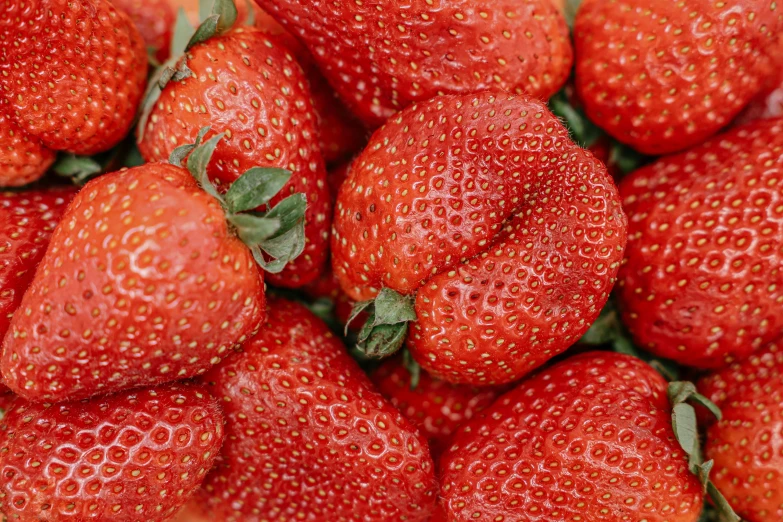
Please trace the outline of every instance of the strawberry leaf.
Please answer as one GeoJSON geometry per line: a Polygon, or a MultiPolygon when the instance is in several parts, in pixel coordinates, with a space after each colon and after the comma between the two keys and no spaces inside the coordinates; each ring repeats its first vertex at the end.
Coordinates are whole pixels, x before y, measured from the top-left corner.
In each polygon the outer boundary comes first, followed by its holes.
{"type": "Polygon", "coordinates": [[[213,154],[220,140],[224,137],[223,133],[214,136],[202,144],[201,141],[209,130],[209,127],[205,127],[200,131],[196,142],[187,160],[187,169],[196,180],[204,191],[214,197],[225,206],[224,200],[210,180],[207,173],[207,168],[211,160],[213,154]]]}
{"type": "Polygon", "coordinates": [[[722,413],[719,407],[706,397],[698,393],[696,386],[693,383],[685,381],[675,381],[670,384],[667,391],[671,405],[675,405],[689,401],[693,401],[705,407],[720,421],[722,417],[722,413]]]}
{"type": "MultiPolygon", "coordinates": [[[[232,28],[236,22],[238,14],[234,0],[215,0],[211,10],[211,14],[202,20],[185,47],[185,51],[189,50],[196,45],[205,41],[217,35],[221,35],[232,28]]],[[[202,14],[202,5],[200,5],[200,14],[202,14]]]]}
{"type": "Polygon", "coordinates": [[[212,13],[219,16],[219,20],[217,28],[218,34],[222,34],[232,28],[236,22],[238,16],[238,12],[234,0],[215,0],[212,10],[212,13]]]}
{"type": "Polygon", "coordinates": [[[408,328],[408,321],[417,320],[413,304],[413,298],[409,296],[404,296],[395,291],[388,288],[383,288],[374,300],[361,303],[354,308],[350,321],[363,310],[371,308],[368,319],[358,334],[357,345],[368,356],[381,358],[395,353],[403,344],[408,328]]]}
{"type": "Polygon", "coordinates": [[[174,57],[178,57],[184,54],[188,43],[195,31],[186,14],[183,7],[180,6],[177,12],[177,16],[174,27],[173,34],[170,46],[170,56],[174,57]]]}
{"type": "Polygon", "coordinates": [[[199,26],[189,40],[185,48],[186,52],[196,45],[209,39],[218,34],[219,15],[213,14],[206,18],[199,26]]]}
{"type": "Polygon", "coordinates": [[[707,491],[716,509],[718,516],[718,522],[740,522],[741,518],[735,513],[729,503],[715,485],[710,481],[707,485],[707,491]]]}
{"type": "Polygon", "coordinates": [[[81,185],[96,174],[102,173],[102,166],[96,160],[90,157],[82,156],[78,156],[71,154],[64,154],[59,157],[52,169],[59,175],[71,178],[76,184],[81,185]]]}
{"type": "Polygon", "coordinates": [[[249,170],[236,180],[232,184],[225,195],[226,202],[230,211],[235,213],[251,210],[268,203],[283,187],[291,177],[292,172],[278,168],[265,168],[257,167],[249,170]]]}
{"type": "Polygon", "coordinates": [[[261,217],[248,214],[237,214],[231,216],[230,221],[236,227],[237,234],[244,243],[253,245],[257,245],[275,235],[280,228],[281,224],[279,219],[266,217],[261,217]]]}
{"type": "Polygon", "coordinates": [[[684,403],[675,404],[672,410],[672,425],[676,439],[682,448],[690,456],[689,463],[692,470],[696,466],[701,465],[701,459],[699,437],[697,425],[695,409],[690,404],[684,403]]]}

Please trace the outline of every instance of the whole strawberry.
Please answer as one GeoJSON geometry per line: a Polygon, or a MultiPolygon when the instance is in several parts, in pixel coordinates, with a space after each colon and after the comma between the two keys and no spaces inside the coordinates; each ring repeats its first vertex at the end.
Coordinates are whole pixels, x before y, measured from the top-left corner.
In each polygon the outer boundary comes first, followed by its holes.
{"type": "Polygon", "coordinates": [[[223,441],[223,419],[217,402],[200,387],[174,386],[130,391],[89,401],[50,405],[29,403],[20,397],[12,401],[4,418],[0,419],[0,511],[10,520],[32,521],[37,520],[66,521],[109,520],[120,522],[163,521],[172,517],[196,491],[213,464],[223,441]]]}
{"type": "MultiPolygon", "coordinates": [[[[279,247],[286,244],[284,231],[292,227],[296,237],[303,234],[304,201],[300,194],[289,197],[264,216],[240,213],[266,203],[289,178],[275,171],[251,168],[222,198],[208,182],[205,168],[221,135],[201,145],[200,140],[209,129],[203,129],[195,146],[180,148],[172,156],[172,164],[154,163],[101,176],[84,186],[66,210],[5,337],[0,368],[7,385],[29,400],[53,402],[83,398],[136,386],[154,385],[195,376],[219,362],[256,329],[264,311],[264,281],[255,261],[265,262],[260,251],[268,240],[279,247]],[[188,170],[178,165],[178,159],[189,153],[188,170]]],[[[300,246],[286,247],[301,252],[300,246]]]]}
{"type": "Polygon", "coordinates": [[[308,46],[325,76],[353,112],[370,128],[379,127],[393,114],[413,102],[426,100],[438,94],[476,92],[491,88],[546,99],[557,91],[567,79],[573,60],[568,30],[562,15],[550,0],[487,0],[478,4],[470,0],[454,0],[443,4],[428,2],[400,3],[394,0],[332,2],[328,0],[259,0],[259,4],[308,46]]]}
{"type": "Polygon", "coordinates": [[[448,451],[442,456],[441,503],[450,522],[509,520],[543,521],[564,520],[604,521],[691,522],[698,520],[702,506],[702,489],[698,479],[689,470],[687,456],[674,438],[665,380],[639,359],[619,354],[592,352],[570,358],[534,376],[503,396],[457,432],[448,451]]]}
{"type": "MultiPolygon", "coordinates": [[[[41,176],[51,162],[53,150],[89,155],[109,149],[125,137],[134,121],[146,80],[147,58],[143,40],[130,19],[107,0],[27,0],[0,2],[0,94],[3,116],[13,121],[26,135],[15,138],[25,140],[30,148],[28,161],[23,163],[28,181],[41,176]]],[[[0,150],[0,164],[14,163],[21,151],[9,151],[3,146],[0,150]]]]}
{"type": "Polygon", "coordinates": [[[372,375],[373,382],[382,394],[428,438],[433,457],[436,461],[442,452],[446,449],[453,434],[459,426],[473,418],[477,413],[490,406],[502,391],[496,388],[477,388],[469,386],[452,384],[432,377],[427,372],[416,369],[410,370],[403,357],[395,357],[382,364],[372,375]]]}
{"type": "Polygon", "coordinates": [[[754,350],[776,339],[783,331],[783,316],[779,313],[783,298],[783,240],[780,234],[783,217],[783,119],[758,121],[725,133],[685,153],[663,158],[625,178],[620,187],[625,210],[629,217],[629,238],[625,261],[619,275],[618,294],[624,321],[640,346],[659,356],[700,368],[715,368],[748,356],[754,350]]]}
{"type": "Polygon", "coordinates": [[[372,317],[359,341],[371,355],[387,355],[402,343],[406,321],[415,320],[407,343],[417,361],[434,376],[453,382],[483,385],[513,382],[575,343],[599,314],[610,293],[625,244],[626,223],[615,185],[602,164],[570,140],[567,131],[542,103],[523,97],[484,93],[473,95],[446,95],[404,110],[376,132],[366,149],[354,161],[336,202],[332,244],[332,267],[347,295],[358,301],[376,298],[372,317]]]}
{"type": "Polygon", "coordinates": [[[244,351],[202,377],[216,397],[222,397],[227,439],[216,467],[209,475],[202,490],[203,502],[216,520],[254,522],[269,520],[333,520],[363,522],[400,520],[426,522],[435,505],[437,486],[426,442],[401,414],[370,386],[370,382],[326,325],[301,305],[279,299],[270,299],[266,326],[244,346],[244,351]]]}
{"type": "MultiPolygon", "coordinates": [[[[140,151],[147,161],[163,161],[179,145],[192,142],[201,128],[211,126],[212,132],[226,134],[217,148],[208,169],[210,178],[225,189],[250,167],[263,166],[284,168],[293,173],[288,183],[270,203],[275,204],[291,194],[299,192],[307,196],[306,243],[304,253],[278,274],[270,274],[269,282],[279,286],[299,287],[316,279],[324,268],[327,260],[331,202],[326,181],[326,171],[318,146],[316,123],[306,79],[290,52],[274,38],[254,28],[244,27],[232,28],[235,16],[215,15],[220,21],[216,30],[187,49],[186,56],[177,66],[178,73],[166,83],[160,95],[142,119],[138,138],[140,151]]],[[[233,0],[221,0],[220,4],[234,9],[233,0]]]]}
{"type": "Polygon", "coordinates": [[[615,138],[644,153],[658,155],[686,149],[705,140],[730,122],[760,91],[777,66],[777,35],[783,26],[783,13],[767,0],[691,0],[680,2],[664,0],[584,0],[577,14],[574,29],[576,56],[576,87],[589,117],[615,138]]]}
{"type": "Polygon", "coordinates": [[[705,451],[707,458],[714,460],[713,480],[737,513],[747,522],[783,522],[783,412],[783,360],[777,347],[772,346],[747,361],[708,377],[705,383],[706,392],[718,382],[730,385],[720,390],[719,396],[723,419],[711,426],[707,433],[705,451]]]}
{"type": "Polygon", "coordinates": [[[5,336],[9,323],[33,277],[38,264],[44,255],[51,235],[63,212],[76,192],[73,188],[67,187],[19,192],[0,192],[0,341],[5,336]]]}
{"type": "Polygon", "coordinates": [[[39,140],[30,136],[0,109],[0,187],[9,187],[22,186],[37,180],[43,175],[55,159],[55,153],[41,144],[39,140]]]}

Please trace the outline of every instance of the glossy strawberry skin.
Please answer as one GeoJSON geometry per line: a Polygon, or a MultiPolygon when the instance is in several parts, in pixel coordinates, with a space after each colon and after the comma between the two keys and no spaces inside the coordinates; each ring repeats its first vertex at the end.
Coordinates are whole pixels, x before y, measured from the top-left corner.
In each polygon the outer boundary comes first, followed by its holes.
{"type": "Polygon", "coordinates": [[[438,94],[475,92],[492,88],[546,99],[557,91],[567,79],[572,61],[572,52],[567,27],[562,16],[550,0],[487,0],[478,7],[472,0],[455,0],[441,4],[417,2],[398,3],[394,0],[383,0],[372,2],[334,2],[326,0],[259,0],[259,5],[276,18],[291,32],[307,45],[324,74],[356,116],[370,128],[378,128],[393,114],[413,102],[426,100],[438,94]]]}
{"type": "Polygon", "coordinates": [[[126,13],[136,26],[145,43],[147,49],[155,50],[154,56],[159,63],[163,63],[169,58],[172,33],[177,14],[177,3],[173,0],[110,0],[116,8],[126,13]]]}
{"type": "Polygon", "coordinates": [[[225,137],[218,145],[209,168],[210,177],[225,188],[247,170],[254,167],[278,167],[290,170],[293,174],[288,183],[272,201],[272,205],[297,191],[307,196],[306,232],[307,242],[304,252],[279,274],[269,274],[268,281],[277,286],[299,287],[317,278],[325,266],[328,253],[329,219],[331,211],[325,168],[318,146],[315,119],[305,78],[290,52],[273,38],[255,29],[242,27],[191,48],[187,64],[195,75],[180,82],[169,82],[149,116],[147,127],[138,145],[146,161],[164,161],[177,146],[193,142],[201,128],[211,125],[211,133],[225,133],[225,137]]]}
{"type": "Polygon", "coordinates": [[[411,374],[404,364],[401,357],[396,357],[383,363],[372,375],[373,382],[382,394],[427,437],[435,462],[446,447],[458,427],[492,404],[501,393],[500,388],[478,388],[470,386],[453,384],[434,378],[424,371],[420,373],[419,383],[411,390],[411,374]]]}
{"type": "Polygon", "coordinates": [[[133,122],[146,85],[147,55],[142,38],[128,16],[115,9],[108,0],[32,0],[24,2],[8,1],[0,5],[0,87],[6,103],[6,111],[24,131],[50,149],[89,155],[109,149],[126,136],[133,122]]]}
{"type": "Polygon", "coordinates": [[[620,273],[617,293],[624,321],[640,346],[659,356],[699,368],[716,368],[747,356],[754,350],[774,340],[783,332],[783,317],[779,312],[783,297],[783,243],[780,234],[783,220],[783,120],[764,120],[727,132],[685,153],[663,158],[625,178],[620,187],[624,207],[629,217],[629,238],[625,261],[620,273]]]}
{"type": "Polygon", "coordinates": [[[567,131],[540,101],[483,93],[477,95],[443,96],[405,110],[376,132],[367,148],[355,160],[337,198],[333,228],[332,267],[348,296],[359,301],[371,298],[384,286],[406,295],[416,293],[415,307],[418,321],[412,324],[408,343],[416,360],[429,372],[448,381],[479,385],[504,384],[518,379],[577,341],[597,316],[611,290],[624,248],[626,222],[616,189],[604,166],[570,140],[567,131]]]}
{"type": "Polygon", "coordinates": [[[14,313],[21,302],[24,293],[33,279],[37,265],[44,255],[52,233],[69,202],[77,191],[70,187],[57,188],[19,192],[0,192],[0,341],[5,336],[14,313]]]}
{"type": "Polygon", "coordinates": [[[426,442],[406,419],[373,388],[369,381],[327,326],[301,305],[279,299],[270,299],[266,326],[244,346],[244,351],[202,377],[213,395],[221,399],[227,422],[227,435],[219,463],[207,479],[201,493],[214,518],[226,521],[258,522],[264,520],[334,520],[360,522],[402,520],[425,522],[434,508],[437,486],[426,442]]]}
{"type": "Polygon", "coordinates": [[[700,389],[717,396],[724,417],[708,429],[704,454],[715,461],[712,474],[712,480],[742,519],[751,522],[783,522],[783,406],[783,358],[778,347],[774,345],[766,348],[746,361],[709,376],[700,385],[700,389]],[[729,386],[719,387],[722,383],[729,386]]]}
{"type": "Polygon", "coordinates": [[[22,186],[40,179],[55,159],[55,153],[45,147],[36,139],[30,136],[0,110],[0,187],[13,187],[22,186]]]}
{"type": "Polygon", "coordinates": [[[699,517],[702,505],[702,492],[698,479],[688,471],[687,457],[674,437],[666,392],[666,381],[639,359],[609,352],[592,352],[570,358],[547,369],[525,381],[459,430],[441,461],[442,504],[450,522],[523,519],[532,522],[557,520],[622,521],[632,512],[634,520],[653,522],[695,522],[699,517]]]}
{"type": "Polygon", "coordinates": [[[223,421],[217,401],[201,387],[175,386],[131,391],[83,402],[63,403],[51,406],[31,403],[21,398],[14,399],[0,425],[0,510],[11,520],[44,520],[71,521],[106,520],[134,522],[140,520],[155,522],[169,519],[197,489],[214,462],[223,441],[223,421]]]}
{"type": "Polygon", "coordinates": [[[783,17],[765,0],[731,0],[717,3],[706,0],[688,0],[683,2],[628,0],[587,0],[579,7],[574,28],[576,59],[576,86],[588,116],[612,136],[644,153],[658,155],[684,150],[705,140],[731,121],[751,99],[758,94],[776,67],[775,38],[783,24],[783,17]]]}
{"type": "Polygon", "coordinates": [[[186,170],[166,164],[151,164],[102,176],[87,184],[71,203],[54,233],[39,268],[10,325],[4,344],[0,368],[8,386],[29,400],[53,402],[83,398],[136,386],[155,385],[200,374],[222,359],[255,330],[264,313],[263,278],[248,248],[229,231],[224,213],[217,200],[205,193],[186,170]]]}

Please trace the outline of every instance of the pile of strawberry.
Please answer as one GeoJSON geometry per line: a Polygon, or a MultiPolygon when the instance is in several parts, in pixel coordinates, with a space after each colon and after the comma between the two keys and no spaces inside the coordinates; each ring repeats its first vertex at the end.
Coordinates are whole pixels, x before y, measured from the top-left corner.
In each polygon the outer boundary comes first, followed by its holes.
{"type": "Polygon", "coordinates": [[[565,0],[236,0],[0,0],[0,438],[0,519],[5,521],[232,522],[612,522],[783,521],[783,6],[771,0],[565,0]]]}

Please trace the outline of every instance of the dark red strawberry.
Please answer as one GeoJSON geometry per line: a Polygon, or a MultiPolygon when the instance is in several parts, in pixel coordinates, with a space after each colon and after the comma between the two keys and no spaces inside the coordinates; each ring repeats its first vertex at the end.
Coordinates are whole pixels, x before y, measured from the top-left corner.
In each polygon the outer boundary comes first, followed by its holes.
{"type": "Polygon", "coordinates": [[[690,473],[687,456],[675,439],[667,397],[667,383],[653,369],[638,359],[609,352],[592,352],[573,357],[539,373],[499,399],[477,417],[459,429],[441,462],[442,505],[450,522],[527,520],[532,522],[560,520],[609,521],[634,520],[652,522],[696,522],[702,509],[702,488],[696,476],[690,473]]]}
{"type": "Polygon", "coordinates": [[[594,321],[609,296],[624,248],[626,222],[613,181],[602,164],[570,140],[567,131],[542,103],[521,97],[484,93],[475,95],[443,96],[405,110],[376,132],[366,150],[356,158],[336,203],[332,243],[333,268],[348,296],[359,301],[383,296],[385,305],[373,311],[379,339],[397,341],[381,348],[374,335],[359,335],[367,351],[383,356],[400,344],[405,332],[380,326],[387,311],[406,311],[390,321],[404,326],[404,320],[416,319],[408,343],[416,360],[435,376],[449,381],[485,385],[513,382],[575,343],[594,321]],[[415,316],[409,307],[415,296],[415,316]]]}
{"type": "Polygon", "coordinates": [[[76,192],[73,188],[66,187],[20,192],[0,192],[0,341],[4,337],[12,317],[22,299],[24,293],[33,279],[36,267],[44,255],[52,233],[66,207],[76,192]]]}
{"type": "Polygon", "coordinates": [[[416,101],[424,101],[438,94],[476,92],[490,88],[546,99],[557,91],[567,79],[572,61],[572,52],[567,27],[562,15],[549,0],[487,0],[478,5],[473,0],[453,0],[447,3],[431,2],[401,3],[391,0],[335,2],[327,0],[259,0],[259,5],[275,17],[291,32],[307,45],[323,73],[353,112],[371,129],[382,125],[391,115],[416,101]]]}
{"type": "Polygon", "coordinates": [[[10,520],[33,521],[77,521],[96,520],[161,522],[172,517],[195,492],[212,466],[223,442],[223,419],[217,402],[201,388],[180,385],[126,392],[89,401],[50,405],[30,403],[21,398],[14,399],[0,423],[0,511],[10,520]]]}
{"type": "Polygon", "coordinates": [[[290,52],[275,39],[254,28],[242,27],[230,29],[234,21],[226,16],[226,29],[189,48],[186,61],[179,63],[181,78],[174,77],[165,87],[147,116],[143,116],[139,138],[139,149],[147,161],[162,161],[179,145],[192,142],[201,128],[211,126],[212,133],[225,133],[225,139],[218,145],[208,171],[211,179],[225,188],[248,169],[257,166],[279,167],[291,171],[294,175],[271,204],[276,204],[290,194],[301,192],[307,196],[306,241],[305,252],[278,274],[270,274],[269,281],[278,286],[299,287],[316,279],[324,269],[327,258],[331,207],[324,164],[318,148],[316,123],[306,79],[290,52]]]}
{"type": "Polygon", "coordinates": [[[635,172],[624,180],[620,188],[625,210],[629,216],[629,238],[626,259],[619,276],[618,295],[624,322],[640,346],[656,355],[699,368],[715,368],[748,356],[754,350],[774,340],[783,333],[783,316],[779,313],[783,298],[783,239],[780,233],[783,221],[783,119],[759,121],[721,135],[685,153],[664,158],[635,172]]]}
{"type": "Polygon", "coordinates": [[[179,150],[171,157],[174,163],[189,151],[188,170],[177,165],[157,163],[104,175],[88,183],[72,201],[51,237],[50,245],[13,319],[4,341],[0,368],[7,385],[29,400],[53,402],[83,398],[136,386],[154,385],[198,375],[220,361],[256,330],[264,310],[264,281],[253,257],[263,262],[259,248],[290,227],[303,236],[304,201],[301,195],[291,196],[263,217],[240,213],[266,203],[289,178],[263,169],[250,169],[222,198],[207,180],[206,167],[220,136],[179,150]]]}
{"type": "Polygon", "coordinates": [[[424,371],[414,370],[414,378],[402,357],[398,356],[384,363],[374,372],[372,379],[377,388],[407,418],[412,421],[428,440],[435,462],[447,447],[452,436],[459,426],[473,418],[476,414],[491,405],[501,392],[499,388],[477,388],[470,386],[453,384],[434,378],[424,371]]]}
{"type": "Polygon", "coordinates": [[[4,112],[33,140],[50,149],[88,155],[109,149],[125,137],[134,121],[136,112],[143,93],[147,71],[147,56],[143,40],[127,15],[116,10],[108,0],[27,0],[0,2],[0,95],[4,100],[4,112]]]}
{"type": "Polygon", "coordinates": [[[137,27],[149,52],[151,51],[158,62],[162,63],[168,60],[172,35],[172,28],[174,27],[177,13],[177,6],[175,0],[110,0],[116,8],[126,13],[137,27]]]}
{"type": "Polygon", "coordinates": [[[612,136],[644,153],[658,155],[686,149],[703,141],[728,124],[760,91],[777,66],[777,35],[783,27],[783,12],[766,0],[690,0],[678,2],[662,0],[584,0],[577,14],[574,29],[576,56],[576,86],[588,116],[612,136]]]}
{"type": "Polygon", "coordinates": [[[39,140],[30,136],[0,110],[0,187],[11,187],[22,186],[37,180],[43,175],[55,159],[55,153],[41,144],[39,140]]]}
{"type": "Polygon", "coordinates": [[[737,513],[747,522],[783,522],[783,358],[777,346],[772,346],[745,362],[726,369],[707,378],[705,382],[705,393],[714,392],[721,404],[723,418],[710,427],[707,434],[705,450],[706,457],[714,460],[713,480],[737,513]]]}
{"type": "Polygon", "coordinates": [[[222,399],[226,422],[226,442],[215,470],[209,475],[202,490],[203,500],[216,520],[256,522],[267,520],[346,520],[367,522],[400,520],[426,522],[435,505],[437,486],[426,442],[403,416],[374,389],[369,381],[326,325],[301,305],[279,299],[270,299],[265,328],[244,346],[244,350],[203,377],[214,395],[222,399]]]}

